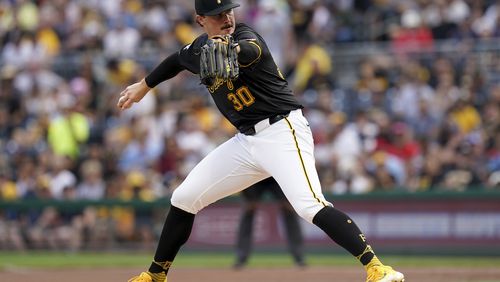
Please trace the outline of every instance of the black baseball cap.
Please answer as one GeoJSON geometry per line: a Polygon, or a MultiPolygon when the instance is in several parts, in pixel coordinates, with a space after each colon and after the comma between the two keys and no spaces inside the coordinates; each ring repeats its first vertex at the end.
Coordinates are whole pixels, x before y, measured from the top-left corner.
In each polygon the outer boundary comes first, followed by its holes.
{"type": "Polygon", "coordinates": [[[240,6],[240,4],[234,3],[230,0],[195,0],[195,6],[196,14],[206,16],[212,16],[217,15],[227,10],[240,6]]]}

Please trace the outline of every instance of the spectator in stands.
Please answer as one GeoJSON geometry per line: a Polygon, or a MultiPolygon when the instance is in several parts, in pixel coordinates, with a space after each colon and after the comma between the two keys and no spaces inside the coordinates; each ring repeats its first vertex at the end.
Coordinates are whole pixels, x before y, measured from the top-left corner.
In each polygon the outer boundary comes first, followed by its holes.
{"type": "Polygon", "coordinates": [[[16,181],[15,185],[16,189],[16,198],[24,199],[33,197],[36,189],[36,176],[37,178],[35,167],[36,163],[32,157],[28,155],[24,155],[19,157],[18,163],[17,167],[19,168],[16,172],[16,181]]]}
{"type": "Polygon", "coordinates": [[[99,160],[93,159],[88,159],[83,162],[80,168],[80,181],[76,188],[77,195],[78,199],[91,200],[100,200],[104,199],[105,193],[105,183],[103,177],[103,167],[99,160]]]}
{"type": "Polygon", "coordinates": [[[292,28],[289,16],[288,15],[288,5],[286,2],[278,0],[258,0],[259,5],[254,20],[254,27],[265,40],[274,59],[278,67],[282,70],[287,70],[287,54],[292,53],[291,47],[294,40],[292,32],[292,28]]]}
{"type": "Polygon", "coordinates": [[[14,200],[18,198],[17,187],[15,182],[13,182],[7,168],[3,167],[0,167],[0,200],[5,201],[14,200]]]}
{"type": "Polygon", "coordinates": [[[309,36],[304,42],[303,45],[299,47],[299,55],[294,73],[293,87],[298,91],[298,96],[307,89],[318,89],[320,86],[325,84],[331,86],[331,82],[329,75],[332,69],[332,65],[330,56],[324,47],[319,44],[313,42],[309,36]]]}
{"type": "Polygon", "coordinates": [[[478,112],[475,108],[465,96],[455,102],[453,106],[450,109],[449,117],[451,121],[458,127],[459,132],[466,135],[476,130],[480,127],[481,123],[481,119],[478,112]]]}
{"type": "Polygon", "coordinates": [[[432,51],[433,45],[433,37],[431,32],[427,26],[423,25],[420,13],[416,10],[409,8],[402,12],[401,21],[401,26],[392,26],[391,37],[393,51],[400,56],[404,56],[410,53],[426,51],[432,51]]]}
{"type": "Polygon", "coordinates": [[[74,189],[77,183],[77,179],[74,173],[70,169],[73,163],[70,157],[62,155],[54,155],[54,159],[52,161],[52,170],[50,176],[50,191],[53,199],[63,199],[65,195],[65,190],[70,189],[74,189]]]}
{"type": "Polygon", "coordinates": [[[69,157],[73,159],[79,157],[82,147],[86,143],[89,136],[89,122],[83,113],[76,111],[77,102],[75,97],[70,95],[59,96],[60,100],[59,101],[60,113],[53,116],[48,126],[47,133],[47,141],[56,155],[69,157]]]}
{"type": "Polygon", "coordinates": [[[103,41],[104,53],[109,57],[127,58],[131,58],[137,51],[141,38],[139,32],[134,28],[126,25],[121,18],[117,18],[112,25],[111,29],[104,35],[103,41]]]}

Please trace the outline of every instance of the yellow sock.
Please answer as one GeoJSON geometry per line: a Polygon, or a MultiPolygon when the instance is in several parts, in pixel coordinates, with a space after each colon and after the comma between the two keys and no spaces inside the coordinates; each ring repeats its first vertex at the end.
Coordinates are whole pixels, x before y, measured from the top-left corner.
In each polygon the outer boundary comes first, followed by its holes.
{"type": "Polygon", "coordinates": [[[154,282],[162,282],[166,281],[166,274],[164,272],[156,273],[152,273],[148,271],[147,273],[152,277],[154,282]]]}
{"type": "Polygon", "coordinates": [[[377,256],[374,256],[371,260],[365,267],[365,269],[368,269],[374,266],[379,266],[383,265],[380,260],[379,260],[377,256]]]}

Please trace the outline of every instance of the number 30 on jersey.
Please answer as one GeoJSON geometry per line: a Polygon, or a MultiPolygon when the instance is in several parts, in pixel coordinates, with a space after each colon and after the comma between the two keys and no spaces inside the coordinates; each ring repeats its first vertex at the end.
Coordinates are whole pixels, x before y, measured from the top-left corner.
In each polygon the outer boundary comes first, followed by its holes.
{"type": "Polygon", "coordinates": [[[249,107],[251,105],[255,102],[255,98],[251,93],[247,86],[242,86],[235,91],[235,93],[231,92],[227,94],[227,98],[232,102],[235,109],[235,110],[240,111],[245,107],[249,107]]]}

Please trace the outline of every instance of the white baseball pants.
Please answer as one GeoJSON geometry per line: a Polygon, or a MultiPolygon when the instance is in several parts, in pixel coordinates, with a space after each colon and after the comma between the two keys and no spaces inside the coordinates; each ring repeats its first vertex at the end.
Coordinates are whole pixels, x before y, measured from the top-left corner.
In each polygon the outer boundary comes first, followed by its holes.
{"type": "Polygon", "coordinates": [[[218,147],[206,156],[189,174],[184,181],[174,192],[171,199],[172,205],[188,212],[195,214],[208,205],[218,200],[242,190],[261,180],[271,176],[275,178],[289,201],[297,213],[310,223],[319,210],[326,206],[332,206],[323,196],[317,172],[315,167],[314,148],[312,134],[307,121],[300,110],[291,111],[289,116],[269,126],[255,126],[259,130],[255,135],[249,136],[239,133],[218,147]]]}

